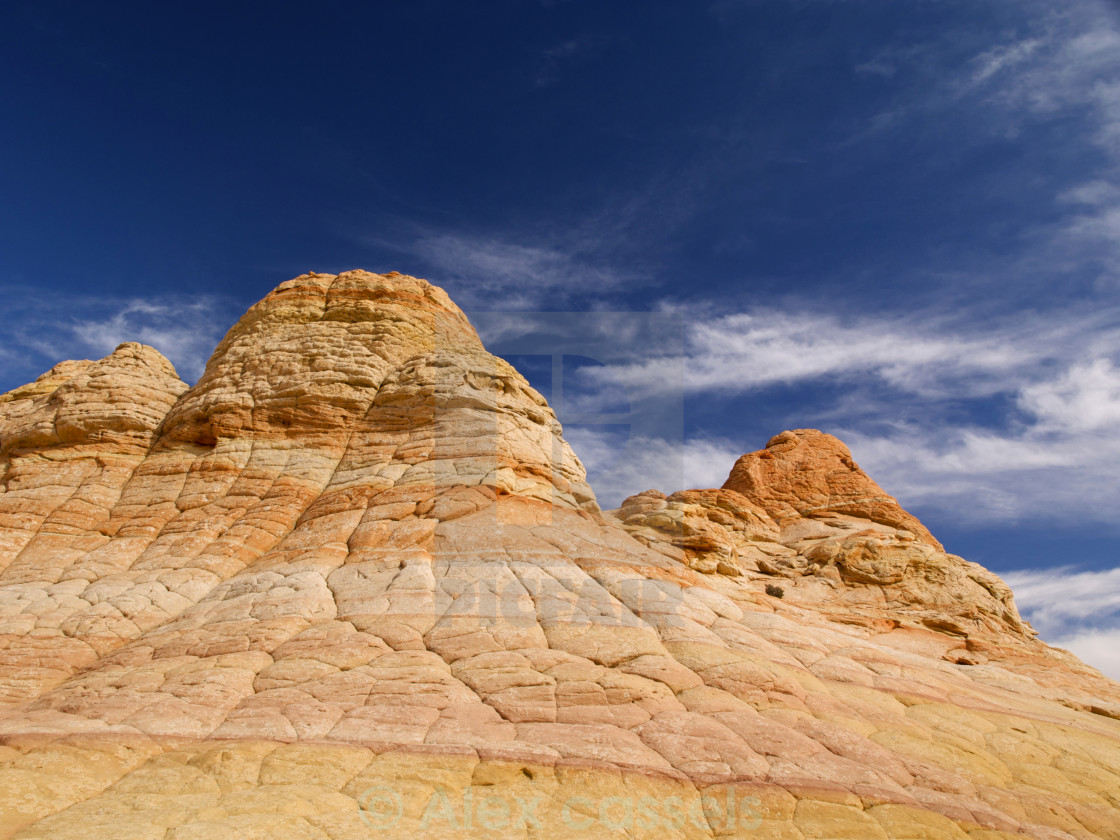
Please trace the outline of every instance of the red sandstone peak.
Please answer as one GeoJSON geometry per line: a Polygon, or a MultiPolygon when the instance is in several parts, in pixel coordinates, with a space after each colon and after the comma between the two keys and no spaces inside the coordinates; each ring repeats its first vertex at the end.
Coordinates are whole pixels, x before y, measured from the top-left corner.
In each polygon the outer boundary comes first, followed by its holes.
{"type": "Polygon", "coordinates": [[[836,437],[812,428],[782,432],[770,440],[765,449],[743,455],[736,463],[723,487],[740,493],[763,507],[778,523],[787,524],[801,517],[817,518],[838,513],[859,517],[909,531],[921,540],[939,549],[941,545],[917,518],[906,511],[855,463],[847,446],[836,437]]]}

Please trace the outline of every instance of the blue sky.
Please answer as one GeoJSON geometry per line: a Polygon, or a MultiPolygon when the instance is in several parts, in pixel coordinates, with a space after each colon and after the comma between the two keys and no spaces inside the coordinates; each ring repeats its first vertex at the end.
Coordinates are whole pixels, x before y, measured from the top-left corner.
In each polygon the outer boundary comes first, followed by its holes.
{"type": "MultiPolygon", "coordinates": [[[[560,413],[605,505],[652,485],[664,489],[721,484],[734,458],[786,428],[817,427],[841,436],[867,471],[927,523],[949,549],[1007,575],[1042,633],[1120,677],[1120,11],[1101,0],[851,0],[717,0],[713,2],[326,2],[297,9],[272,4],[8,3],[0,13],[0,152],[0,285],[8,308],[0,338],[0,391],[30,380],[62,358],[101,356],[125,339],[159,347],[192,382],[227,326],[278,282],[307,270],[400,270],[441,284],[478,320],[488,344],[501,352],[549,322],[548,312],[647,313],[666,335],[606,329],[617,341],[592,359],[568,359],[560,413]],[[651,412],[658,405],[681,407],[676,421],[628,432],[628,426],[574,423],[584,414],[651,412]]],[[[511,358],[547,394],[551,367],[523,346],[511,358]]]]}

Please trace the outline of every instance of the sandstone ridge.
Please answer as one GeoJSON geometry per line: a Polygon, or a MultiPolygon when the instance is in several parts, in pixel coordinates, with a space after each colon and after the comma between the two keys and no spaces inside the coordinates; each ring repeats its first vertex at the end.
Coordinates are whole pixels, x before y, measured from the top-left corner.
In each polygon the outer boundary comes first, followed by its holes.
{"type": "Polygon", "coordinates": [[[952,554],[858,467],[840,440],[815,430],[786,431],[735,464],[723,488],[632,495],[619,510],[602,512],[551,408],[514,368],[487,352],[467,319],[442,290],[414,277],[353,272],[303,275],[279,286],[233,326],[192,388],[155,349],[128,343],[103,360],[66,362],[0,399],[0,838],[345,838],[426,836],[843,838],[1120,838],[1120,688],[1074,658],[1037,640],[999,577],[952,554]]]}

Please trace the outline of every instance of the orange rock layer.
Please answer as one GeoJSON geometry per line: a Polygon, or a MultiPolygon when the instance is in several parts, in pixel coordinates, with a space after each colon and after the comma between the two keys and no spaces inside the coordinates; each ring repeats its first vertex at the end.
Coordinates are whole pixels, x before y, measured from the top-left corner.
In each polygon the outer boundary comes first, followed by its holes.
{"type": "Polygon", "coordinates": [[[784,433],[738,461],[723,489],[633,495],[618,511],[601,512],[549,405],[510,365],[486,352],[470,324],[443,291],[413,277],[356,272],[304,275],[281,285],[232,327],[192,389],[154,349],[126,343],[100,362],[65,362],[0,401],[0,837],[34,838],[344,838],[426,836],[868,838],[1120,838],[1120,688],[1066,653],[1036,641],[999,577],[952,554],[856,466],[840,441],[812,429],[784,433]]]}

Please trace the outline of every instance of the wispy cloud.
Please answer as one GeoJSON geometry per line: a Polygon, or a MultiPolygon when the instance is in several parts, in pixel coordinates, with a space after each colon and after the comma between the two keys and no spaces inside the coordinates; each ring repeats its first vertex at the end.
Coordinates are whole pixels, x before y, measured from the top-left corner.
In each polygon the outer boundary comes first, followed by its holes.
{"type": "Polygon", "coordinates": [[[1120,681],[1120,622],[1094,629],[1087,629],[1071,635],[1047,636],[1044,640],[1054,645],[1071,651],[1086,663],[1096,668],[1113,680],[1120,681]]]}
{"type": "Polygon", "coordinates": [[[1097,618],[1120,615],[1120,568],[1098,571],[1079,571],[1072,567],[1064,566],[1053,568],[1012,572],[1004,575],[1005,580],[1014,588],[1017,602],[1021,609],[1030,612],[1037,629],[1051,633],[1079,625],[1097,618]]]}
{"type": "MultiPolygon", "coordinates": [[[[626,294],[629,309],[635,292],[666,281],[658,261],[678,231],[692,221],[710,199],[709,190],[728,175],[729,162],[742,138],[734,136],[713,141],[714,147],[684,164],[674,161],[645,173],[636,184],[591,190],[583,209],[560,215],[551,207],[522,215],[514,205],[486,223],[471,219],[443,220],[438,224],[414,223],[398,219],[388,220],[374,236],[347,221],[341,235],[381,255],[403,256],[449,292],[462,307],[480,310],[543,309],[600,309],[608,296],[626,294]]],[[[762,155],[744,156],[748,166],[761,166],[762,155]]]]}
{"type": "Polygon", "coordinates": [[[856,65],[855,70],[857,74],[869,76],[877,76],[886,79],[892,78],[897,74],[897,69],[893,63],[880,59],[872,59],[856,65]]]}
{"type": "Polygon", "coordinates": [[[1039,31],[1039,36],[1010,41],[977,57],[978,68],[970,79],[975,83],[990,82],[989,88],[981,93],[985,104],[1000,108],[1004,119],[1011,121],[1037,120],[1076,114],[1094,126],[1090,139],[1112,156],[1120,154],[1120,99],[1117,78],[1120,67],[1120,32],[1116,32],[1116,20],[1100,3],[1077,3],[1033,18],[1039,31]]]}
{"type": "Polygon", "coordinates": [[[12,326],[5,340],[0,343],[0,355],[5,362],[0,389],[7,390],[33,378],[63,359],[103,357],[124,341],[135,341],[155,347],[172,361],[181,377],[191,383],[200,376],[211,353],[224,334],[245,308],[241,302],[213,296],[154,295],[141,298],[94,297],[90,296],[44,297],[31,288],[5,287],[1,290],[8,302],[6,316],[12,326]]]}
{"type": "Polygon", "coordinates": [[[971,15],[961,15],[961,25],[928,30],[935,34],[905,43],[891,43],[858,60],[853,68],[859,75],[878,75],[895,79],[905,103],[891,108],[892,118],[879,124],[895,123],[899,115],[925,119],[932,113],[971,107],[983,110],[968,132],[973,139],[983,136],[983,129],[1014,130],[1031,122],[1073,116],[1094,128],[1089,138],[1111,153],[1120,154],[1120,101],[1118,75],[1120,68],[1120,36],[1114,11],[1105,2],[1076,2],[1058,6],[1041,0],[1014,4],[1017,12],[1002,32],[993,33],[989,27],[973,27],[971,15]]]}
{"type": "Polygon", "coordinates": [[[537,308],[547,303],[555,307],[570,301],[575,296],[608,292],[618,289],[629,277],[596,252],[598,243],[572,237],[556,244],[513,241],[493,236],[458,233],[423,233],[401,248],[420,258],[439,278],[461,305],[495,309],[537,308]]]}
{"type": "Polygon", "coordinates": [[[1037,52],[1042,42],[1036,38],[1029,38],[1019,41],[998,45],[976,56],[971,63],[973,68],[968,80],[971,86],[982,84],[998,74],[1021,65],[1037,52]]]}
{"type": "Polygon", "coordinates": [[[1114,679],[1120,680],[1120,568],[1101,571],[1080,571],[1072,567],[1056,567],[1046,569],[1018,571],[1002,575],[1014,591],[1018,608],[1046,641],[1070,650],[1114,679]]]}
{"type": "Polygon", "coordinates": [[[846,316],[761,309],[749,312],[705,317],[705,312],[693,311],[688,352],[683,360],[669,357],[648,356],[604,370],[591,369],[587,375],[618,377],[631,388],[699,392],[733,392],[824,377],[855,378],[872,374],[893,386],[909,392],[960,396],[963,382],[971,395],[1006,389],[1005,376],[1009,369],[1026,367],[1055,352],[1055,343],[1066,343],[1079,327],[1059,322],[1014,324],[1002,329],[956,329],[931,316],[846,316]],[[666,377],[665,368],[685,371],[684,379],[666,377]]]}
{"type": "Polygon", "coordinates": [[[181,375],[193,380],[200,376],[207,360],[222,335],[233,322],[215,318],[214,304],[206,301],[166,303],[153,303],[149,301],[131,301],[120,311],[104,319],[84,319],[76,321],[68,327],[79,341],[99,353],[106,354],[124,341],[135,341],[155,347],[175,363],[181,375]]]}
{"type": "Polygon", "coordinates": [[[1031,131],[1035,150],[1042,143],[1056,143],[1067,161],[1053,172],[1040,173],[1030,200],[1039,207],[1039,186],[1049,180],[1054,186],[1051,216],[1026,233],[1018,253],[1004,253],[1004,262],[1032,275],[1095,270],[1100,282],[1114,287],[1120,280],[1115,264],[1120,255],[1120,194],[1104,185],[1120,176],[1120,23],[1111,4],[1091,0],[1057,5],[1036,0],[1018,4],[1004,31],[994,34],[987,28],[944,27],[925,40],[887,46],[854,62],[856,76],[887,78],[894,95],[889,105],[868,117],[846,142],[860,143],[889,132],[961,129],[947,136],[940,155],[966,154],[997,137],[1022,139],[1031,131]]]}

